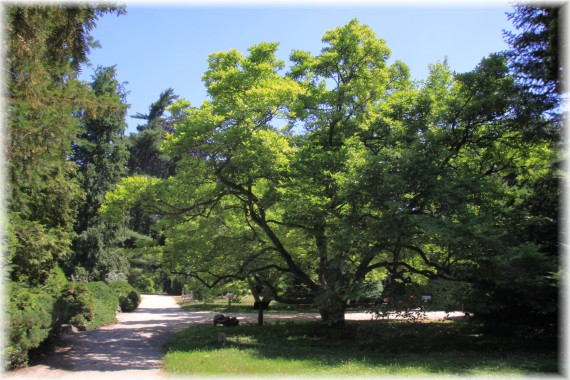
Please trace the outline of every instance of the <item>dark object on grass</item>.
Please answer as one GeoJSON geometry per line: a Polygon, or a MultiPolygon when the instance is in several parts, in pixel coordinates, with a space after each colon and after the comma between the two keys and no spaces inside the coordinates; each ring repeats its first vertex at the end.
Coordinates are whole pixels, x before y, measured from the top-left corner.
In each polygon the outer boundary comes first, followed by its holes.
{"type": "Polygon", "coordinates": [[[232,317],[226,316],[222,314],[216,314],[213,319],[213,322],[216,327],[219,323],[225,326],[236,326],[240,323],[239,322],[236,317],[232,317]]]}

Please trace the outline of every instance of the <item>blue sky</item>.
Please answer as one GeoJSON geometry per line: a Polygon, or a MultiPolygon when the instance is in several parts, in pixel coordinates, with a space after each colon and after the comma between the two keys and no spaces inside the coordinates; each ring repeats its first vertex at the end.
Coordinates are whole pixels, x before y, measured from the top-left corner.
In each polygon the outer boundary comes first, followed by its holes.
{"type": "MultiPolygon", "coordinates": [[[[118,78],[121,82],[127,82],[129,114],[147,113],[149,105],[158,99],[160,93],[170,87],[180,96],[199,106],[207,96],[201,78],[207,67],[207,58],[210,53],[234,48],[246,53],[247,48],[260,42],[280,42],[278,57],[287,62],[292,49],[306,50],[316,54],[322,49],[321,39],[325,31],[345,24],[354,18],[371,27],[379,38],[383,38],[392,52],[390,61],[401,60],[410,67],[412,77],[418,80],[425,79],[429,65],[447,58],[452,71],[463,72],[472,70],[483,57],[508,48],[503,38],[503,30],[513,30],[506,14],[513,8],[506,2],[459,5],[444,4],[422,5],[414,2],[406,5],[369,3],[352,6],[347,3],[326,6],[317,3],[311,6],[276,6],[219,4],[211,6],[176,3],[165,6],[127,3],[127,16],[108,15],[101,18],[92,34],[102,47],[92,51],[89,58],[94,68],[83,68],[82,79],[90,81],[95,66],[117,66],[118,78]]],[[[142,120],[128,118],[128,133],[136,131],[136,127],[142,120]]]]}

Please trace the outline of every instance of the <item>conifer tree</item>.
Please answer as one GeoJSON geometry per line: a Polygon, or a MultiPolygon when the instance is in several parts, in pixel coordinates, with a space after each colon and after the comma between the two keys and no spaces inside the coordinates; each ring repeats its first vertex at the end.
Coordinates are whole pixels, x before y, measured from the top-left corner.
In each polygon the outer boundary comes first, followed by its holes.
{"type": "Polygon", "coordinates": [[[166,110],[178,97],[172,88],[169,88],[160,94],[159,99],[150,106],[148,115],[139,113],[133,116],[146,121],[146,124],[137,126],[138,134],[130,135],[130,151],[129,168],[132,175],[148,175],[161,178],[166,178],[174,173],[175,165],[175,161],[171,158],[167,156],[160,150],[160,146],[165,136],[165,132],[172,132],[172,119],[165,117],[166,110]]]}
{"type": "Polygon", "coordinates": [[[117,80],[115,67],[98,67],[91,83],[87,106],[80,112],[81,125],[79,139],[73,146],[73,160],[78,166],[78,181],[85,195],[85,199],[80,208],[75,230],[78,235],[74,245],[74,259],[67,263],[68,268],[85,269],[92,279],[102,280],[106,274],[112,271],[122,272],[126,271],[126,261],[114,246],[118,243],[117,229],[105,224],[97,214],[106,192],[125,175],[128,156],[125,133],[126,127],[125,117],[128,106],[126,102],[126,92],[122,84],[117,80]]]}
{"type": "Polygon", "coordinates": [[[8,139],[6,148],[8,191],[7,200],[9,247],[8,263],[11,278],[16,281],[37,285],[44,283],[56,262],[69,256],[78,207],[84,196],[74,176],[76,164],[68,160],[72,145],[78,132],[79,121],[76,115],[83,106],[87,96],[87,88],[77,80],[80,65],[87,62],[87,53],[98,45],[89,34],[99,17],[108,13],[124,14],[124,8],[104,5],[84,4],[71,7],[27,5],[6,7],[7,43],[7,82],[8,102],[7,107],[8,139]]]}

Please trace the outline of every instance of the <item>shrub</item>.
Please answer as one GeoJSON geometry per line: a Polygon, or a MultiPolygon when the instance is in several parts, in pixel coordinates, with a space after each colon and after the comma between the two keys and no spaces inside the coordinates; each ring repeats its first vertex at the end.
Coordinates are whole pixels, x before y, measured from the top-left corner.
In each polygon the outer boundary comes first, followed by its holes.
{"type": "Polygon", "coordinates": [[[141,298],[139,292],[126,282],[114,282],[108,285],[113,292],[119,299],[119,303],[122,311],[125,312],[129,312],[135,310],[141,302],[141,298]]]}
{"type": "Polygon", "coordinates": [[[8,317],[9,323],[9,340],[6,355],[6,361],[5,366],[15,368],[26,364],[28,360],[28,355],[29,351],[38,347],[49,335],[52,329],[55,298],[39,289],[27,287],[21,284],[15,283],[10,283],[8,287],[9,297],[10,300],[8,317]]]}
{"type": "MultiPolygon", "coordinates": [[[[116,312],[119,306],[119,297],[115,295],[113,290],[103,282],[85,283],[67,283],[60,270],[55,270],[52,277],[43,289],[29,287],[22,284],[13,282],[8,284],[9,304],[8,316],[9,328],[9,337],[4,366],[8,368],[16,368],[27,364],[30,352],[38,347],[51,336],[55,336],[59,333],[62,324],[69,323],[81,330],[90,330],[116,321],[116,312]]],[[[134,303],[138,293],[134,294],[128,291],[129,302],[134,303]]],[[[136,306],[141,301],[139,296],[136,306]]]]}
{"type": "Polygon", "coordinates": [[[94,312],[87,326],[88,330],[94,329],[101,326],[111,324],[116,322],[116,313],[119,307],[119,300],[108,285],[103,282],[92,282],[86,284],[90,298],[94,307],[94,312]]]}
{"type": "Polygon", "coordinates": [[[82,331],[94,329],[101,326],[114,323],[116,320],[116,313],[119,303],[118,297],[115,296],[110,288],[104,282],[93,282],[91,283],[70,283],[66,286],[58,300],[56,309],[58,318],[58,327],[63,323],[69,323],[75,326],[82,331]]]}
{"type": "Polygon", "coordinates": [[[54,297],[59,297],[64,288],[67,286],[69,282],[66,277],[64,271],[60,267],[56,265],[51,271],[48,279],[43,287],[45,291],[54,297]]]}
{"type": "Polygon", "coordinates": [[[69,323],[75,326],[80,330],[84,331],[87,330],[89,322],[93,320],[95,310],[95,306],[88,289],[87,284],[83,283],[68,283],[64,288],[57,302],[56,311],[56,327],[59,328],[60,324],[69,323]]]}
{"type": "Polygon", "coordinates": [[[108,285],[109,284],[116,282],[127,282],[127,277],[124,273],[113,270],[112,271],[108,273],[105,277],[105,281],[108,285]]]}
{"type": "Polygon", "coordinates": [[[136,278],[134,285],[140,292],[149,293],[154,293],[156,292],[155,283],[153,279],[149,276],[142,274],[136,278]]]}

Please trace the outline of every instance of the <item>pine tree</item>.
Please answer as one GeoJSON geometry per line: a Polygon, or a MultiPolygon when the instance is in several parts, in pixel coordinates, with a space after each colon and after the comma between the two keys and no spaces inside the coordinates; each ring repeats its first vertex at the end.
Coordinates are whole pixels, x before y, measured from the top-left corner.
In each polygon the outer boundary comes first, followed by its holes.
{"type": "Polygon", "coordinates": [[[130,151],[129,168],[132,175],[141,174],[162,178],[166,178],[174,174],[175,166],[175,160],[167,156],[160,150],[160,146],[167,132],[171,132],[173,120],[164,116],[167,107],[175,101],[178,97],[172,88],[169,88],[161,93],[158,100],[149,106],[149,112],[147,115],[138,113],[134,117],[144,120],[148,123],[136,127],[139,133],[130,135],[130,151]]]}
{"type": "Polygon", "coordinates": [[[560,14],[562,3],[555,3],[548,4],[533,5],[521,4],[515,6],[515,11],[508,15],[518,32],[506,32],[505,36],[510,48],[507,52],[510,67],[515,77],[522,88],[520,107],[517,111],[525,123],[529,123],[533,118],[531,133],[540,137],[545,136],[554,140],[558,139],[562,123],[560,105],[562,98],[562,77],[564,73],[562,63],[560,45],[561,41],[560,37],[561,31],[560,14]],[[541,119],[545,119],[546,123],[536,121],[541,119]]]}
{"type": "MultiPolygon", "coordinates": [[[[167,133],[173,132],[174,117],[167,115],[167,108],[178,98],[171,87],[162,92],[157,100],[149,106],[148,114],[137,113],[134,117],[145,121],[147,123],[137,126],[138,133],[131,134],[129,138],[129,155],[128,168],[130,174],[163,178],[167,178],[175,174],[176,160],[162,152],[160,147],[167,133]]],[[[125,254],[129,259],[129,263],[131,267],[129,280],[141,289],[147,291],[155,287],[164,288],[165,292],[170,290],[170,281],[165,273],[161,269],[162,246],[163,240],[153,229],[156,220],[155,216],[147,214],[141,207],[133,207],[128,218],[126,234],[130,237],[125,241],[125,254]]]]}

